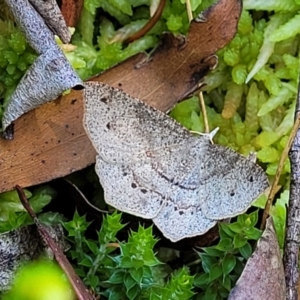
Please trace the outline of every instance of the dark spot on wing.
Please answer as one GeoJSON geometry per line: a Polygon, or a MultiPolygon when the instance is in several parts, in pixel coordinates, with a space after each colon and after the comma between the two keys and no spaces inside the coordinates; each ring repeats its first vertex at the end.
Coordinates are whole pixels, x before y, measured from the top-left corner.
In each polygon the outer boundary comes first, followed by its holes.
{"type": "Polygon", "coordinates": [[[133,188],[137,188],[137,185],[134,183],[132,183],[131,186],[133,188]]]}
{"type": "Polygon", "coordinates": [[[141,189],[141,192],[144,194],[148,193],[147,192],[147,190],[145,189],[141,189]]]}
{"type": "Polygon", "coordinates": [[[100,101],[106,104],[109,102],[108,98],[107,97],[103,97],[99,99],[101,100],[100,101]]]}

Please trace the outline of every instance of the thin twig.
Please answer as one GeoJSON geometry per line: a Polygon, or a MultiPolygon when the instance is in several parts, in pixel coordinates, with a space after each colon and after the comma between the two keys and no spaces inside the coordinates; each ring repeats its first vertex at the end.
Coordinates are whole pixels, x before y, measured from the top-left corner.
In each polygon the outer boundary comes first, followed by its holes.
{"type": "Polygon", "coordinates": [[[135,33],[124,42],[126,43],[130,43],[142,37],[143,36],[153,28],[156,23],[157,23],[161,16],[166,3],[166,0],[160,0],[159,6],[158,7],[155,13],[145,25],[145,26],[141,28],[138,32],[135,33]]]}
{"type": "MultiPolygon", "coordinates": [[[[297,288],[299,276],[299,255],[300,233],[300,162],[300,130],[298,129],[290,150],[289,155],[291,166],[290,196],[286,222],[286,234],[284,252],[283,260],[285,272],[286,288],[286,300],[298,300],[298,293],[297,288]]],[[[300,110],[300,86],[298,83],[298,91],[295,115],[296,123],[299,118],[300,110]]]]}
{"type": "Polygon", "coordinates": [[[274,200],[275,195],[278,190],[277,188],[279,181],[284,165],[286,159],[287,159],[289,151],[293,142],[300,124],[300,115],[299,115],[296,120],[292,129],[291,133],[290,133],[288,141],[281,155],[279,163],[276,172],[275,177],[270,190],[266,204],[263,215],[261,225],[261,229],[264,229],[266,224],[266,219],[268,218],[271,206],[274,200]]]}
{"type": "Polygon", "coordinates": [[[199,100],[203,116],[204,125],[205,133],[209,133],[210,132],[209,130],[209,126],[207,114],[205,103],[202,91],[200,91],[199,94],[199,100]]]}
{"type": "Polygon", "coordinates": [[[186,0],[186,6],[189,22],[190,24],[193,19],[193,17],[192,10],[190,0],[186,0]]]}
{"type": "Polygon", "coordinates": [[[81,197],[86,203],[86,204],[92,208],[96,211],[102,213],[109,213],[109,211],[107,210],[102,210],[97,207],[90,202],[81,191],[74,183],[69,180],[65,178],[64,179],[65,183],[66,182],[76,190],[81,197]]]}
{"type": "Polygon", "coordinates": [[[120,244],[118,243],[109,243],[105,245],[107,246],[105,247],[110,248],[120,248],[120,244]]]}
{"type": "Polygon", "coordinates": [[[81,280],[75,272],[72,266],[67,259],[60,248],[55,242],[49,234],[45,226],[41,223],[32,209],[25,194],[23,190],[20,186],[16,185],[15,190],[16,188],[20,200],[24,207],[27,211],[35,223],[37,227],[39,233],[52,250],[55,257],[58,263],[65,273],[71,284],[77,296],[78,300],[94,300],[94,298],[88,291],[81,280]]]}

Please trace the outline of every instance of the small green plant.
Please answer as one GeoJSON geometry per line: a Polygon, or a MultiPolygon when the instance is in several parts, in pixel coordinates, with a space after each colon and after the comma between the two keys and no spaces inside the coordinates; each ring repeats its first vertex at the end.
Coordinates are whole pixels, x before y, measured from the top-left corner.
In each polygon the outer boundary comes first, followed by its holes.
{"type": "MultiPolygon", "coordinates": [[[[129,0],[121,1],[116,0],[108,1],[103,1],[85,0],[85,4],[82,12],[78,30],[74,35],[72,43],[78,47],[75,51],[67,54],[68,59],[81,77],[85,79],[106,69],[136,54],[156,47],[162,33],[167,31],[176,34],[186,34],[190,25],[184,1],[180,0],[167,1],[161,17],[151,30],[144,36],[127,45],[122,42],[132,35],[140,30],[150,19],[150,8],[146,6],[151,4],[149,1],[133,1],[129,0]],[[98,19],[97,15],[99,9],[103,10],[113,17],[109,20],[105,18],[98,19]]],[[[210,0],[202,1],[192,1],[192,8],[195,14],[208,7],[217,0],[210,0]]]]}
{"type": "Polygon", "coordinates": [[[192,292],[194,280],[194,277],[189,274],[188,268],[184,267],[180,269],[175,271],[174,271],[170,280],[163,286],[153,287],[149,296],[149,298],[145,297],[145,299],[157,300],[162,299],[172,299],[176,300],[183,299],[191,299],[195,292],[192,292]]]}
{"type": "Polygon", "coordinates": [[[259,239],[261,231],[255,227],[258,220],[258,209],[254,213],[239,215],[235,223],[221,223],[219,227],[220,239],[217,245],[203,248],[197,253],[201,260],[190,264],[191,270],[182,264],[181,268],[174,270],[171,265],[159,261],[154,251],[157,240],[153,236],[151,227],[145,228],[140,225],[137,232],[131,231],[126,242],[119,242],[116,237],[117,233],[125,227],[121,222],[121,214],[116,212],[103,218],[102,228],[97,232],[98,240],[92,240],[85,237],[86,231],[90,224],[86,221],[85,216],[80,216],[76,212],[72,221],[63,224],[74,247],[68,252],[77,272],[89,288],[108,299],[149,299],[153,300],[162,299],[226,299],[231,289],[240,275],[247,260],[252,253],[252,247],[249,241],[259,239]]]}
{"type": "MultiPolygon", "coordinates": [[[[16,229],[20,227],[28,225],[33,224],[33,221],[21,203],[19,199],[18,195],[16,191],[11,191],[0,194],[0,233],[1,233],[16,229]]],[[[51,224],[60,222],[62,220],[62,216],[60,214],[51,212],[41,213],[42,209],[56,196],[56,191],[49,186],[41,186],[35,189],[32,194],[29,190],[24,190],[26,196],[29,200],[30,205],[36,214],[39,214],[39,219],[44,223],[49,225],[51,224]]]]}
{"type": "Polygon", "coordinates": [[[219,229],[220,239],[217,245],[209,247],[203,248],[199,255],[202,267],[198,274],[195,277],[194,285],[201,289],[196,298],[198,300],[226,299],[231,289],[239,277],[243,269],[247,259],[252,255],[252,247],[248,240],[258,240],[262,232],[258,229],[255,226],[258,220],[258,209],[255,212],[238,216],[237,221],[232,223],[227,224],[223,223],[219,225],[219,229]]]}
{"type": "Polygon", "coordinates": [[[153,236],[152,231],[152,226],[146,229],[140,225],[137,232],[132,231],[129,236],[127,242],[118,242],[116,235],[124,226],[121,222],[121,214],[116,212],[103,218],[102,226],[98,233],[98,241],[87,239],[84,235],[86,230],[90,224],[86,221],[84,216],[80,216],[76,212],[72,221],[63,224],[73,242],[73,247],[69,254],[73,262],[76,266],[76,271],[83,279],[85,283],[97,294],[101,294],[110,300],[115,299],[190,299],[193,295],[193,276],[189,275],[188,268],[183,268],[178,270],[172,274],[169,280],[166,280],[169,274],[166,270],[164,264],[157,259],[153,249],[157,241],[153,236]]]}
{"type": "MultiPolygon", "coordinates": [[[[2,119],[3,109],[7,104],[10,96],[14,91],[18,83],[26,71],[31,65],[36,58],[36,55],[27,43],[25,37],[15,25],[13,21],[9,19],[8,14],[2,13],[0,19],[0,50],[2,54],[0,58],[0,97],[1,101],[0,110],[0,119],[2,119]]],[[[1,10],[5,5],[2,0],[0,0],[1,10]]]]}

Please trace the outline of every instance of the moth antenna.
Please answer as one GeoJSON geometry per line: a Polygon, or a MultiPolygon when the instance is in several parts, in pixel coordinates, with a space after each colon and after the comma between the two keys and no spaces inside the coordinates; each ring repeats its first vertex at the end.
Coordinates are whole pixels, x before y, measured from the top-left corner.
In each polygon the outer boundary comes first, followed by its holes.
{"type": "Polygon", "coordinates": [[[203,133],[196,131],[190,131],[190,133],[196,134],[204,136],[208,136],[212,144],[213,144],[213,140],[212,140],[218,131],[219,129],[219,127],[216,127],[212,132],[208,133],[203,133]]]}

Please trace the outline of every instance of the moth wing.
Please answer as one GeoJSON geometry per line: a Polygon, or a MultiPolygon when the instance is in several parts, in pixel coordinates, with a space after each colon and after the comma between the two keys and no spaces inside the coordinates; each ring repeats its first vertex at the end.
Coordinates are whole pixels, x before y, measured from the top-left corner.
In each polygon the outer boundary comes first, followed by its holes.
{"type": "Polygon", "coordinates": [[[84,121],[84,126],[98,154],[107,162],[126,164],[144,160],[148,160],[157,157],[163,157],[167,152],[174,151],[186,144],[188,139],[193,136],[178,123],[163,113],[121,91],[103,83],[95,82],[85,83],[84,100],[85,104],[84,121]]]}
{"type": "Polygon", "coordinates": [[[202,209],[206,217],[215,220],[223,219],[235,216],[244,212],[250,207],[252,202],[269,186],[268,179],[265,173],[261,167],[253,162],[249,159],[232,150],[219,145],[209,145],[209,151],[210,155],[206,158],[204,163],[205,177],[202,177],[203,182],[201,188],[204,194],[204,200],[202,205],[202,209]]]}
{"type": "Polygon", "coordinates": [[[153,220],[156,226],[162,231],[163,235],[173,242],[186,238],[204,234],[217,223],[215,222],[217,221],[211,220],[204,215],[202,211],[200,199],[202,193],[198,186],[193,188],[191,184],[198,180],[198,170],[196,170],[188,176],[184,185],[178,186],[173,186],[172,192],[165,201],[165,204],[153,220]]]}
{"type": "MultiPolygon", "coordinates": [[[[99,156],[97,156],[95,169],[98,176],[99,176],[100,182],[104,190],[105,202],[121,211],[135,215],[146,219],[150,219],[156,216],[164,203],[164,197],[165,196],[156,191],[154,186],[148,186],[140,179],[138,174],[141,167],[140,165],[129,165],[111,164],[106,162],[99,156]]],[[[142,168],[147,172],[147,167],[143,166],[142,168]]]]}

